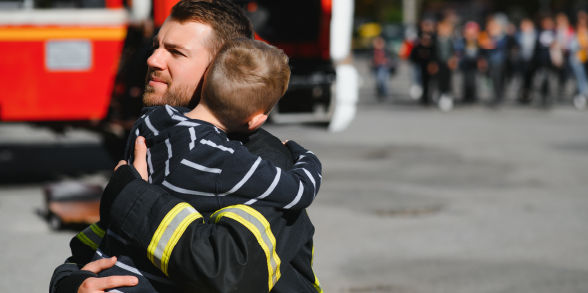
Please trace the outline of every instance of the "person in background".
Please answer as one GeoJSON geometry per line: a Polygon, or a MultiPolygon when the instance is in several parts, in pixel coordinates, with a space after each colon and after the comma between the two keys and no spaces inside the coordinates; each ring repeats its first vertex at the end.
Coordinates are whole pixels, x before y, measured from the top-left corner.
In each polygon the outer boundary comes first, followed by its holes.
{"type": "Polygon", "coordinates": [[[376,91],[378,100],[381,101],[387,97],[388,93],[388,83],[390,75],[391,57],[388,51],[385,39],[380,36],[376,36],[372,42],[373,46],[372,67],[374,71],[376,79],[376,91]]]}
{"type": "Polygon", "coordinates": [[[522,82],[521,90],[517,99],[521,104],[529,104],[531,100],[530,94],[531,94],[533,78],[536,70],[534,57],[535,47],[537,43],[537,32],[534,24],[532,20],[528,18],[523,18],[520,23],[520,29],[517,35],[517,41],[520,49],[518,63],[519,61],[519,72],[522,82]]]}
{"type": "Polygon", "coordinates": [[[410,66],[411,84],[409,90],[409,95],[413,100],[419,99],[422,92],[421,77],[420,78],[421,73],[418,65],[410,60],[411,53],[417,42],[418,38],[418,34],[416,28],[413,26],[408,26],[405,31],[405,37],[401,45],[398,53],[400,58],[409,62],[410,66]]]}
{"type": "Polygon", "coordinates": [[[560,63],[556,68],[558,84],[558,93],[557,98],[560,100],[565,98],[565,89],[568,79],[569,81],[570,66],[569,59],[571,44],[574,37],[574,29],[570,24],[568,16],[562,12],[557,13],[555,18],[556,30],[555,29],[556,38],[553,50],[558,50],[562,53],[556,53],[562,57],[558,62],[560,63]]]}
{"type": "Polygon", "coordinates": [[[538,37],[537,44],[535,48],[535,63],[537,67],[537,77],[540,88],[541,104],[544,108],[550,107],[552,102],[550,82],[555,77],[554,75],[556,67],[561,66],[562,59],[561,50],[557,47],[555,31],[555,25],[553,19],[550,15],[545,15],[541,17],[540,26],[541,28],[538,37]]]}
{"type": "Polygon", "coordinates": [[[482,45],[485,50],[485,54],[487,62],[487,72],[492,83],[493,95],[490,105],[493,106],[498,106],[504,101],[504,93],[506,72],[507,50],[507,40],[505,32],[507,21],[505,17],[501,14],[497,14],[488,18],[486,25],[486,35],[485,40],[482,45]]]}
{"type": "Polygon", "coordinates": [[[435,40],[434,63],[434,67],[436,83],[439,94],[438,104],[441,110],[446,111],[453,109],[452,82],[452,74],[457,66],[457,59],[455,53],[453,35],[454,25],[447,19],[437,23],[437,36],[435,40]]]}
{"type": "Polygon", "coordinates": [[[576,32],[571,44],[571,48],[569,58],[569,63],[576,80],[577,92],[573,99],[573,105],[578,109],[584,109],[586,106],[586,101],[588,97],[588,80],[586,70],[588,59],[588,14],[584,11],[579,11],[577,14],[576,32]]]}
{"type": "Polygon", "coordinates": [[[513,22],[507,21],[505,32],[507,57],[506,58],[506,67],[505,72],[506,76],[505,87],[507,88],[515,81],[516,73],[520,71],[519,65],[520,52],[520,48],[516,39],[517,33],[517,27],[513,22]]]}
{"type": "Polygon", "coordinates": [[[478,23],[474,21],[468,21],[465,25],[463,31],[463,36],[461,48],[463,49],[458,52],[459,64],[459,68],[462,72],[463,80],[462,84],[463,88],[461,101],[465,104],[473,104],[478,100],[477,91],[477,79],[482,56],[478,41],[480,30],[478,23]]]}
{"type": "Polygon", "coordinates": [[[426,18],[421,21],[419,36],[418,40],[410,55],[410,60],[416,64],[420,73],[420,76],[422,89],[419,101],[423,106],[429,106],[432,100],[430,88],[431,78],[436,72],[437,68],[436,68],[434,56],[435,32],[435,23],[432,19],[426,18]]]}

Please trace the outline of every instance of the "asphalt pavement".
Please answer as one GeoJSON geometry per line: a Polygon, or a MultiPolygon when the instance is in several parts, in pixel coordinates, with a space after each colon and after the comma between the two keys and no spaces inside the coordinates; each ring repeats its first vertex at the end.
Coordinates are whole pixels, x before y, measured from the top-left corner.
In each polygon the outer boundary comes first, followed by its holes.
{"type": "MultiPolygon", "coordinates": [[[[323,183],[319,195],[308,212],[316,228],[314,267],[325,292],[468,293],[515,292],[519,293],[588,292],[588,140],[588,111],[576,111],[566,99],[547,111],[537,106],[523,107],[509,101],[501,108],[489,108],[483,105],[458,107],[450,112],[442,112],[434,107],[422,108],[409,98],[406,67],[391,80],[392,89],[388,99],[379,103],[373,95],[373,83],[364,59],[357,62],[363,80],[357,116],[346,131],[331,134],[318,125],[268,125],[267,129],[283,139],[293,139],[316,153],[323,163],[323,183]]],[[[68,242],[75,231],[52,231],[36,211],[43,208],[42,186],[50,181],[0,185],[0,292],[45,292],[53,269],[68,255],[68,242]]],[[[107,173],[64,176],[60,179],[105,182],[107,173]]],[[[0,125],[0,142],[9,129],[0,125]]]]}

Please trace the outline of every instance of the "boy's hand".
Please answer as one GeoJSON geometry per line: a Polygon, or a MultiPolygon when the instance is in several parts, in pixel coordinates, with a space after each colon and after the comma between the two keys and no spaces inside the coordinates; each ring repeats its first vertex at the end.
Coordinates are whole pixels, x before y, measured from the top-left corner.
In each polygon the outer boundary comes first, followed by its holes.
{"type": "Polygon", "coordinates": [[[119,167],[124,166],[122,165],[127,165],[127,162],[124,160],[120,160],[117,164],[114,169],[114,171],[117,171],[119,167]]]}
{"type": "MultiPolygon", "coordinates": [[[[147,160],[146,155],[147,157],[147,149],[144,137],[138,136],[135,141],[134,156],[133,166],[140,175],[143,180],[147,181],[148,179],[147,160]]],[[[121,166],[129,164],[125,160],[120,160],[114,169],[115,171],[121,166]]]]}
{"type": "Polygon", "coordinates": [[[134,156],[134,161],[132,162],[133,166],[141,176],[142,179],[146,181],[148,180],[147,157],[147,147],[145,142],[145,138],[141,136],[138,136],[135,141],[134,156]]]}

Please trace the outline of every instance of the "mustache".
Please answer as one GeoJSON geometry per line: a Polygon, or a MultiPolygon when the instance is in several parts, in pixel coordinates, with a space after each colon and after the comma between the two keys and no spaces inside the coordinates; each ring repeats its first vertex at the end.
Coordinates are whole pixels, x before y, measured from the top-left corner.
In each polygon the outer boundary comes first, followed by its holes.
{"type": "Polygon", "coordinates": [[[170,80],[169,78],[165,76],[159,71],[148,69],[146,76],[145,83],[147,84],[151,79],[155,79],[162,82],[167,83],[169,84],[170,80]]]}

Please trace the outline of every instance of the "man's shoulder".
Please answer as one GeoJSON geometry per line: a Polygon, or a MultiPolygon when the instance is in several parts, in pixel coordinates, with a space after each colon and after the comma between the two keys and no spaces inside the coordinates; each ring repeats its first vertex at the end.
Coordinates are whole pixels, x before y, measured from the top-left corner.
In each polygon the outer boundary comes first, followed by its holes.
{"type": "Polygon", "coordinates": [[[271,133],[262,128],[260,128],[255,131],[249,135],[249,139],[252,143],[256,143],[256,141],[262,142],[282,145],[281,140],[271,133]]]}
{"type": "Polygon", "coordinates": [[[245,147],[252,153],[260,156],[264,159],[270,161],[277,166],[284,169],[288,169],[292,167],[294,159],[289,151],[278,138],[264,129],[261,128],[247,135],[231,136],[232,139],[236,139],[242,141],[245,147]]]}

